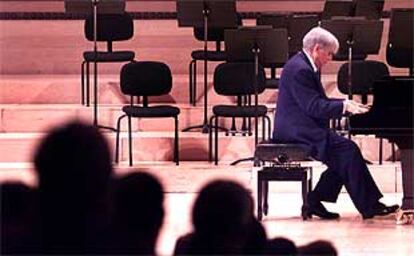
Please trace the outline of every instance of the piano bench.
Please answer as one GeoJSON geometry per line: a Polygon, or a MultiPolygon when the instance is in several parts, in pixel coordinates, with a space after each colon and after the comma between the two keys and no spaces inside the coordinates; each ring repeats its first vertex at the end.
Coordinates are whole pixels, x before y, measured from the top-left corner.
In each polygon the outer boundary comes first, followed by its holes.
{"type": "Polygon", "coordinates": [[[308,206],[307,197],[308,193],[312,190],[312,167],[307,167],[295,166],[291,167],[287,166],[273,166],[271,167],[265,167],[258,171],[257,178],[257,187],[258,207],[257,211],[259,220],[262,220],[263,216],[268,214],[268,190],[269,182],[276,181],[300,181],[302,188],[302,195],[303,205],[301,209],[301,215],[303,220],[307,220],[308,216],[307,212],[308,206]]]}
{"type": "Polygon", "coordinates": [[[255,155],[255,164],[257,167],[259,162],[269,162],[273,165],[266,167],[264,167],[258,171],[257,176],[258,219],[262,221],[263,215],[267,215],[268,211],[268,190],[269,182],[276,181],[301,181],[303,205],[301,211],[302,217],[305,221],[308,217],[307,211],[308,207],[307,198],[308,193],[312,190],[312,167],[303,167],[298,163],[292,163],[295,161],[304,161],[309,159],[308,151],[300,145],[296,144],[277,143],[269,142],[262,142],[256,146],[255,155]]]}

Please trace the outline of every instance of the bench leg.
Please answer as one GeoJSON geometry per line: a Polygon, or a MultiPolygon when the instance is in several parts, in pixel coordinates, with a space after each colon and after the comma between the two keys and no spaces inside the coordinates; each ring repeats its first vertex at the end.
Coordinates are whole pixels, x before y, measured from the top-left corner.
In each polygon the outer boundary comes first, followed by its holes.
{"type": "Polygon", "coordinates": [[[307,196],[309,191],[308,190],[308,176],[306,170],[304,170],[304,172],[302,176],[302,197],[303,203],[301,215],[302,215],[303,220],[307,220],[308,216],[308,205],[307,196]]]}
{"type": "Polygon", "coordinates": [[[261,221],[263,217],[262,206],[262,193],[263,193],[261,176],[259,172],[258,174],[257,183],[257,201],[258,199],[257,208],[258,212],[257,213],[258,220],[261,221]]]}

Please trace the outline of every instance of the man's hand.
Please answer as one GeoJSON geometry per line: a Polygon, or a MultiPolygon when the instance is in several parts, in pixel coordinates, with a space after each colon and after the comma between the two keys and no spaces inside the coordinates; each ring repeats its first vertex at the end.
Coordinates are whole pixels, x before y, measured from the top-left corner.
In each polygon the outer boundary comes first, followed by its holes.
{"type": "Polygon", "coordinates": [[[345,112],[352,114],[352,115],[357,114],[362,114],[368,112],[370,108],[370,106],[359,103],[352,100],[346,100],[342,103],[344,104],[345,112]]]}

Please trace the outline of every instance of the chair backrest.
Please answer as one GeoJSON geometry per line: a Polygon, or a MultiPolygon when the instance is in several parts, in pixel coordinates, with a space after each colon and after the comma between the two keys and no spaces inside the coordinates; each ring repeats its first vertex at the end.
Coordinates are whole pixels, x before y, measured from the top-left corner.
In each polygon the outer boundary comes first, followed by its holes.
{"type": "MultiPolygon", "coordinates": [[[[229,96],[236,96],[253,95],[255,92],[255,64],[252,62],[235,62],[231,63],[222,63],[218,65],[215,69],[214,74],[214,88],[216,93],[220,95],[229,96]]],[[[260,64],[258,69],[257,86],[257,90],[258,94],[262,93],[265,88],[265,72],[263,67],[260,64]]]]}
{"type": "Polygon", "coordinates": [[[124,65],[121,70],[120,79],[120,84],[122,93],[133,96],[157,96],[167,94],[171,91],[172,85],[172,77],[170,68],[166,64],[161,62],[147,61],[141,61],[139,62],[131,62],[124,65]]]}
{"type": "Polygon", "coordinates": [[[354,12],[354,16],[362,16],[366,18],[367,19],[379,19],[381,18],[384,5],[384,0],[354,0],[355,2],[354,12]]]}
{"type": "Polygon", "coordinates": [[[392,9],[391,12],[389,32],[388,39],[388,43],[387,47],[386,54],[387,63],[394,67],[403,68],[407,68],[414,69],[414,31],[414,8],[407,9],[392,9]]]}
{"type": "Polygon", "coordinates": [[[290,12],[261,12],[257,18],[256,23],[258,25],[270,25],[274,28],[284,28],[288,29],[289,25],[289,20],[290,18],[293,14],[290,12]]]}
{"type": "Polygon", "coordinates": [[[331,19],[338,16],[346,17],[357,16],[362,16],[368,19],[381,19],[382,12],[384,5],[384,0],[326,0],[325,3],[324,8],[322,12],[322,19],[331,19]]]}
{"type": "MultiPolygon", "coordinates": [[[[384,63],[376,61],[369,60],[365,61],[352,61],[352,77],[351,90],[352,94],[357,95],[365,95],[372,94],[373,85],[375,81],[380,80],[385,77],[389,75],[389,71],[387,67],[384,63]]],[[[337,78],[338,88],[341,93],[348,94],[348,80],[349,82],[348,73],[348,63],[344,63],[340,67],[337,78]]]]}
{"type": "Polygon", "coordinates": [[[318,26],[319,20],[319,15],[306,14],[304,15],[293,15],[289,20],[289,27],[288,31],[289,43],[289,56],[292,56],[302,49],[302,41],[304,36],[308,32],[314,27],[318,26]]]}
{"type": "Polygon", "coordinates": [[[308,31],[314,27],[318,26],[319,19],[319,15],[309,14],[295,14],[287,12],[285,13],[281,13],[265,12],[260,15],[256,21],[257,25],[270,25],[274,28],[282,29],[283,28],[287,29],[288,37],[288,50],[289,56],[292,56],[302,49],[302,40],[304,36],[308,31]]]}
{"type": "MultiPolygon", "coordinates": [[[[97,41],[103,41],[107,42],[128,40],[128,39],[132,38],[134,31],[133,19],[127,12],[122,14],[101,14],[97,16],[97,41]]],[[[85,19],[84,29],[85,37],[90,41],[94,41],[94,31],[93,27],[94,23],[92,14],[85,19]]]]}
{"type": "Polygon", "coordinates": [[[353,12],[354,4],[353,0],[326,0],[324,6],[322,13],[322,19],[331,19],[332,17],[341,16],[353,16],[353,12]]]}

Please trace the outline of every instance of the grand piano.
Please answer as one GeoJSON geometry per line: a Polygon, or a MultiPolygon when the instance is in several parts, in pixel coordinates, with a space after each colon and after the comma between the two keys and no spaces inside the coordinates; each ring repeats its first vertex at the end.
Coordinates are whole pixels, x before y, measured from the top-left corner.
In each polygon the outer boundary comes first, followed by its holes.
{"type": "Polygon", "coordinates": [[[371,109],[365,114],[351,116],[349,120],[349,130],[350,134],[374,134],[378,137],[387,139],[391,142],[396,143],[401,153],[402,185],[403,183],[403,197],[401,209],[406,213],[412,215],[414,212],[414,169],[413,162],[414,152],[413,148],[414,140],[413,115],[413,108],[414,76],[407,77],[388,77],[382,80],[375,82],[373,89],[373,103],[371,109]]]}

